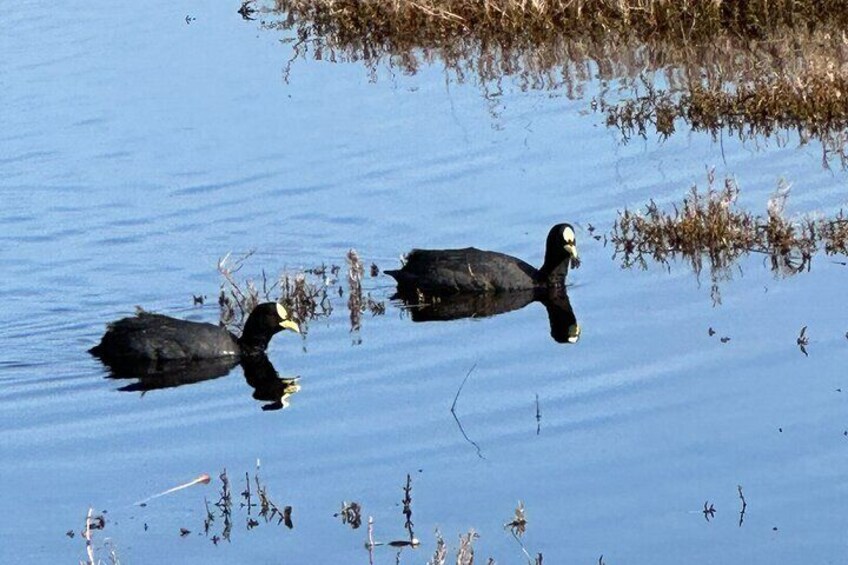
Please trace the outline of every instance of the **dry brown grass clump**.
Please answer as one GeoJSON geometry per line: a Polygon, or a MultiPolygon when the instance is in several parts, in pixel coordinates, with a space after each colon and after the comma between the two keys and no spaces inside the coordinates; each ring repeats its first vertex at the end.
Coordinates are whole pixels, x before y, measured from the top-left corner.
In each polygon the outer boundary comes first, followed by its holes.
{"type": "Polygon", "coordinates": [[[621,257],[622,266],[647,268],[648,259],[667,265],[678,256],[688,262],[697,275],[707,266],[711,278],[714,300],[719,301],[718,283],[729,277],[731,267],[740,257],[753,253],[763,253],[768,259],[771,269],[777,273],[789,275],[810,269],[814,254],[822,248],[827,254],[845,254],[848,241],[848,222],[841,211],[835,218],[814,220],[810,218],[790,219],[784,214],[789,187],[782,183],[769,202],[766,215],[757,215],[737,207],[738,187],[733,179],[727,178],[722,187],[716,189],[714,174],[710,172],[707,190],[702,193],[694,186],[679,206],[675,205],[670,211],[661,210],[652,200],[642,212],[621,211],[615,223],[610,238],[615,247],[615,255],[621,257]]]}
{"type": "Polygon", "coordinates": [[[573,89],[591,77],[606,79],[682,67],[694,69],[689,78],[700,77],[702,70],[728,78],[740,71],[762,70],[764,60],[776,69],[794,66],[800,59],[821,58],[836,60],[832,55],[845,50],[842,31],[848,23],[846,1],[780,0],[739,1],[697,0],[421,0],[414,2],[392,0],[276,0],[276,10],[285,17],[263,22],[267,27],[296,31],[295,57],[310,54],[317,59],[364,62],[373,72],[381,63],[414,74],[421,64],[440,60],[459,80],[476,75],[483,83],[496,82],[505,76],[517,77],[522,87],[533,88],[564,87],[573,89]],[[593,62],[598,69],[585,68],[593,62]]]}
{"type": "Polygon", "coordinates": [[[812,27],[826,23],[843,26],[848,25],[848,13],[844,0],[513,0],[424,0],[410,1],[388,0],[276,0],[277,9],[300,21],[312,21],[318,31],[334,33],[339,39],[368,38],[400,42],[403,37],[415,37],[417,45],[438,44],[449,38],[457,38],[473,34],[507,43],[571,33],[635,34],[645,40],[660,36],[681,41],[709,40],[725,33],[751,38],[763,38],[778,29],[786,27],[812,27]]]}
{"type": "Polygon", "coordinates": [[[677,92],[656,90],[650,85],[645,85],[645,94],[613,104],[596,100],[596,108],[605,113],[607,125],[619,129],[625,141],[634,135],[645,137],[651,127],[664,138],[675,132],[675,119],[683,119],[692,130],[709,132],[715,137],[724,130],[743,139],[759,136],[771,136],[782,130],[796,130],[803,142],[813,138],[820,139],[823,149],[823,162],[826,167],[830,156],[837,156],[844,167],[848,162],[845,145],[848,140],[848,74],[825,69],[811,69],[798,73],[772,74],[729,86],[720,82],[705,83],[697,82],[677,92]]]}
{"type": "MultiPolygon", "coordinates": [[[[345,292],[339,281],[341,267],[334,265],[329,266],[324,264],[293,273],[283,272],[276,280],[270,281],[263,269],[260,276],[240,279],[238,274],[252,255],[252,251],[240,257],[233,257],[230,253],[219,260],[218,269],[223,278],[218,301],[220,308],[220,323],[236,332],[240,331],[249,314],[258,303],[269,301],[275,301],[283,304],[300,327],[301,334],[307,335],[311,320],[330,317],[334,309],[333,295],[343,296],[345,292]]],[[[361,314],[368,311],[374,316],[385,314],[385,303],[372,298],[370,294],[363,291],[362,284],[365,269],[355,250],[351,249],[347,256],[349,268],[347,276],[349,298],[347,304],[350,314],[351,332],[361,328],[361,314]]],[[[371,272],[375,277],[376,265],[372,265],[371,272]]]]}
{"type": "Polygon", "coordinates": [[[382,66],[412,74],[438,60],[456,81],[477,80],[491,101],[501,93],[501,81],[508,76],[522,89],[562,89],[571,98],[583,97],[588,82],[599,79],[603,85],[600,99],[609,125],[621,128],[623,135],[644,134],[649,125],[665,136],[674,132],[675,119],[684,119],[691,128],[717,133],[723,126],[740,135],[769,135],[779,129],[798,129],[803,139],[821,138],[826,153],[835,152],[848,164],[843,148],[848,138],[845,131],[848,120],[848,40],[844,31],[848,26],[848,3],[844,0],[421,0],[276,0],[275,7],[284,17],[263,22],[267,27],[295,31],[294,54],[285,71],[288,78],[292,62],[299,57],[364,63],[374,79],[382,66]],[[613,86],[632,88],[640,80],[667,90],[625,94],[613,86]]]}

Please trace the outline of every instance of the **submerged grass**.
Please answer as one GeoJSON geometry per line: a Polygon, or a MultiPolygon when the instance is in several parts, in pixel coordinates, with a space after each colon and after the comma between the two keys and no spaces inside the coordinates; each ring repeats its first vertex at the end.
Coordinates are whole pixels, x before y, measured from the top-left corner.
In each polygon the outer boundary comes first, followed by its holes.
{"type": "Polygon", "coordinates": [[[790,187],[782,181],[768,203],[766,215],[759,215],[737,207],[739,188],[732,178],[725,179],[722,187],[716,187],[714,171],[709,171],[707,191],[701,192],[694,186],[680,204],[663,211],[653,200],[641,211],[634,212],[627,209],[620,212],[610,235],[617,256],[621,258],[622,266],[647,268],[649,259],[667,265],[676,258],[683,258],[698,276],[707,266],[712,284],[714,300],[719,302],[718,283],[729,278],[731,268],[740,257],[753,253],[765,254],[773,272],[790,275],[811,269],[813,256],[822,249],[827,255],[848,254],[848,221],[841,210],[834,218],[790,218],[784,213],[790,187]]]}

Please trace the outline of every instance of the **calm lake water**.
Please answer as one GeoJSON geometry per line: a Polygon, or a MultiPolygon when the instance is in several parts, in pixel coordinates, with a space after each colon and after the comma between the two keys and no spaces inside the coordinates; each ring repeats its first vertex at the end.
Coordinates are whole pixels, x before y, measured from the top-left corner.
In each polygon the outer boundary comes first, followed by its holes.
{"type": "MultiPolygon", "coordinates": [[[[848,303],[845,298],[846,267],[817,256],[810,273],[776,279],[760,257],[745,260],[722,287],[722,305],[713,306],[708,276],[695,277],[684,265],[625,271],[587,227],[608,232],[621,208],[678,201],[693,183],[705,186],[707,167],[739,180],[741,205],[762,211],[781,177],[793,184],[789,213],[833,212],[846,203],[846,173],[823,169],[817,145],[749,143],[686,133],[624,145],[583,100],[508,87],[492,102],[475,85],[447,82],[438,65],[410,77],[383,70],[374,83],[360,65],[297,60],[287,85],[281,72],[292,53],[279,34],[241,20],[234,4],[156,2],[9,5],[0,24],[0,81],[3,87],[0,141],[0,256],[3,265],[0,370],[1,562],[64,563],[85,559],[81,532],[88,507],[108,511],[106,529],[94,533],[98,549],[108,537],[123,563],[368,563],[365,528],[352,530],[333,515],[344,501],[358,500],[382,542],[406,537],[400,503],[407,472],[412,475],[415,532],[423,545],[402,555],[402,563],[425,563],[433,553],[437,527],[453,549],[459,534],[475,528],[480,561],[525,562],[520,547],[504,528],[520,499],[528,510],[527,550],[551,563],[659,563],[845,563],[848,558],[848,303]],[[218,258],[256,249],[241,274],[292,272],[324,262],[342,264],[350,247],[382,268],[395,268],[410,247],[478,247],[504,251],[540,265],[546,231],[561,220],[576,224],[584,266],[569,275],[571,303],[584,332],[578,345],[560,345],[550,338],[546,311],[538,304],[494,318],[417,324],[393,304],[352,336],[342,297],[330,319],[312,322],[307,338],[281,334],[271,343],[268,356],[281,375],[301,375],[301,388],[285,411],[264,412],[239,368],[219,379],[147,393],[126,392],[86,350],[97,342],[107,322],[144,308],[194,320],[217,321],[218,258]],[[217,502],[219,481],[159,498],[142,508],[133,503],[205,473],[215,476],[229,472],[235,500],[231,541],[215,545],[203,534],[204,498],[217,502]],[[261,477],[275,503],[293,506],[294,529],[264,523],[249,531],[237,496],[259,459],[261,477]],[[804,324],[811,339],[806,358],[794,342],[804,324]],[[469,444],[450,412],[458,387],[473,367],[455,407],[469,444]],[[203,307],[192,307],[192,293],[213,298],[203,307]],[[738,485],[748,504],[740,527],[738,485]],[[706,501],[717,510],[709,522],[702,513],[706,501]]],[[[365,280],[366,290],[382,301],[392,295],[392,280],[383,275],[365,280]]],[[[376,563],[395,563],[395,550],[378,547],[376,563]]]]}

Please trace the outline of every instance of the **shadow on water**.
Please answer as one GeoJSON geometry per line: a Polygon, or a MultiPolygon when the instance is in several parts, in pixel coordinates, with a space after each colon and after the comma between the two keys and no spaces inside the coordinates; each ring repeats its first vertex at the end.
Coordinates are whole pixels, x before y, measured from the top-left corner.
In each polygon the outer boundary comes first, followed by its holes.
{"type": "Polygon", "coordinates": [[[171,388],[198,383],[219,378],[228,375],[233,368],[240,365],[247,383],[253,390],[253,398],[263,403],[262,410],[267,411],[279,410],[288,406],[290,397],[300,390],[299,377],[280,377],[273,365],[265,354],[244,356],[239,359],[231,357],[195,361],[145,362],[128,363],[102,361],[111,370],[107,378],[121,380],[136,379],[136,382],[120,387],[119,391],[145,393],[152,390],[171,388]]]}
{"type": "Polygon", "coordinates": [[[534,302],[541,302],[546,308],[549,320],[551,337],[558,343],[576,343],[580,336],[580,328],[565,288],[560,286],[543,289],[493,293],[470,293],[441,296],[427,296],[420,293],[400,292],[391,298],[398,302],[408,311],[413,322],[449,321],[467,318],[481,318],[494,316],[520,309],[534,302]]]}

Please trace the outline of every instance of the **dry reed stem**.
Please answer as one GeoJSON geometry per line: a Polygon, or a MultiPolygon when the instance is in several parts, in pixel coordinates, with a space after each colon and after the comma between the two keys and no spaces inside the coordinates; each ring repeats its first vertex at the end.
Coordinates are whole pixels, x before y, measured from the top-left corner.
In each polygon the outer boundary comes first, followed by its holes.
{"type": "Polygon", "coordinates": [[[457,552],[456,565],[473,565],[474,561],[474,550],[473,543],[480,536],[474,529],[470,529],[466,534],[460,535],[460,543],[457,552]]]}
{"type": "Polygon", "coordinates": [[[436,540],[436,547],[432,559],[427,562],[427,565],[445,565],[447,557],[447,544],[437,528],[435,532],[436,540]]]}

